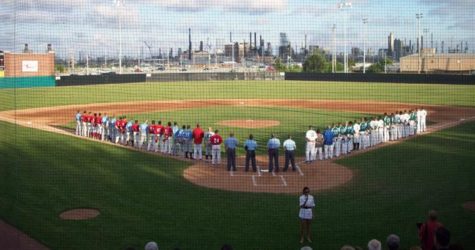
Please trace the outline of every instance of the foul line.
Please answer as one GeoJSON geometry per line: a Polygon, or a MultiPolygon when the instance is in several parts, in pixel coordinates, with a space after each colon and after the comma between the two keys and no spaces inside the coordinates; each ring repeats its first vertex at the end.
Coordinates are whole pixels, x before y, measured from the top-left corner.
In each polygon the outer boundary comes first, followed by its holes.
{"type": "Polygon", "coordinates": [[[257,181],[256,183],[255,175],[252,175],[252,181],[254,186],[257,186],[257,181]]]}
{"type": "Polygon", "coordinates": [[[304,173],[303,173],[298,165],[296,165],[296,167],[298,171],[301,176],[304,176],[304,173]]]}
{"type": "Polygon", "coordinates": [[[283,175],[280,175],[280,177],[282,181],[284,186],[287,186],[287,183],[283,175]]]}

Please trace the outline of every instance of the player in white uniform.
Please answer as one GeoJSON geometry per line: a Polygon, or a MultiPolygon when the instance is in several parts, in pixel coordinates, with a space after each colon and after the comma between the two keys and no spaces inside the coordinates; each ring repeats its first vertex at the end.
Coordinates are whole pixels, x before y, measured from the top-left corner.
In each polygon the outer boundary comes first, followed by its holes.
{"type": "Polygon", "coordinates": [[[355,150],[359,150],[360,145],[361,141],[360,130],[360,124],[355,119],[353,126],[353,149],[355,150]]]}
{"type": "Polygon", "coordinates": [[[410,116],[409,121],[409,136],[413,136],[415,134],[416,124],[416,112],[413,110],[411,110],[409,116],[410,116]]]}
{"type": "Polygon", "coordinates": [[[384,140],[384,122],[382,118],[383,117],[379,117],[378,121],[377,122],[378,132],[378,136],[377,143],[379,144],[383,142],[384,140]]]}
{"type": "Polygon", "coordinates": [[[416,129],[416,133],[419,134],[421,133],[421,123],[422,117],[421,110],[419,107],[416,111],[416,124],[417,122],[416,127],[417,125],[416,129]]]}
{"type": "Polygon", "coordinates": [[[408,137],[410,134],[410,123],[409,125],[410,116],[406,109],[403,115],[404,124],[403,122],[404,126],[404,133],[405,137],[408,137]]]}
{"type": "Polygon", "coordinates": [[[315,146],[315,157],[316,157],[318,153],[319,159],[319,160],[323,160],[323,155],[322,148],[323,150],[324,141],[323,134],[319,131],[321,130],[317,129],[317,134],[315,146]]]}
{"type": "Polygon", "coordinates": [[[306,133],[305,140],[306,138],[306,148],[305,152],[306,158],[306,163],[309,163],[315,160],[316,159],[315,152],[315,142],[317,138],[317,134],[312,126],[309,126],[309,130],[306,133]]]}
{"type": "Polygon", "coordinates": [[[388,142],[390,139],[390,128],[391,120],[387,113],[384,113],[383,124],[383,142],[388,142]]]}
{"type": "Polygon", "coordinates": [[[421,132],[426,132],[426,118],[428,113],[427,112],[424,108],[421,108],[421,132]]]}
{"type": "Polygon", "coordinates": [[[396,134],[396,140],[398,140],[402,138],[402,131],[401,120],[401,115],[399,114],[403,112],[396,112],[395,117],[396,134]]]}
{"type": "Polygon", "coordinates": [[[334,155],[335,157],[339,157],[341,152],[341,145],[342,137],[340,133],[340,126],[336,125],[333,126],[332,130],[334,137],[333,149],[334,155]]]}
{"type": "Polygon", "coordinates": [[[211,127],[209,127],[207,132],[205,132],[204,136],[205,152],[205,159],[207,160],[211,160],[212,158],[212,145],[210,141],[210,139],[214,134],[214,133],[211,127]]]}
{"type": "Polygon", "coordinates": [[[75,134],[79,136],[80,135],[82,134],[81,127],[82,129],[81,118],[81,114],[79,110],[78,110],[75,116],[76,123],[76,127],[75,134]]]}
{"type": "Polygon", "coordinates": [[[376,145],[377,144],[378,134],[378,122],[376,117],[373,117],[373,118],[370,123],[371,132],[370,135],[370,147],[372,147],[376,145]]]}

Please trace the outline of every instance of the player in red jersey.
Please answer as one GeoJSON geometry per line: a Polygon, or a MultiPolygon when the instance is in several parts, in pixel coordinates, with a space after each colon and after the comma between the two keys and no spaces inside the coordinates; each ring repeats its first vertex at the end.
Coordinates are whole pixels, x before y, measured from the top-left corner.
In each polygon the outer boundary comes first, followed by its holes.
{"type": "Polygon", "coordinates": [[[139,126],[138,119],[137,121],[136,119],[134,124],[132,124],[131,130],[132,128],[133,136],[133,145],[134,147],[138,147],[139,130],[139,126]]]}
{"type": "Polygon", "coordinates": [[[195,129],[194,129],[192,133],[194,150],[193,155],[193,159],[197,159],[201,160],[202,158],[202,143],[204,136],[204,131],[201,129],[199,124],[197,124],[195,129]]]}
{"type": "Polygon", "coordinates": [[[163,143],[161,142],[162,138],[163,130],[163,126],[161,125],[161,121],[158,121],[158,124],[154,126],[154,131],[153,129],[154,137],[154,150],[152,151],[157,152],[159,152],[160,149],[159,146],[161,147],[163,143]]]}
{"type": "Polygon", "coordinates": [[[97,138],[98,127],[96,121],[97,123],[97,113],[93,113],[95,114],[90,118],[91,120],[92,131],[91,135],[92,133],[92,138],[97,138]]]}
{"type": "Polygon", "coordinates": [[[151,125],[148,126],[148,130],[147,143],[147,151],[150,151],[154,149],[155,147],[155,134],[154,134],[156,123],[155,125],[155,120],[152,120],[151,125]]]}
{"type": "Polygon", "coordinates": [[[96,134],[96,139],[98,139],[100,140],[102,135],[104,131],[102,121],[102,114],[100,113],[95,117],[96,121],[95,121],[97,129],[96,134]]]}
{"type": "Polygon", "coordinates": [[[155,152],[158,152],[159,149],[162,153],[163,151],[163,144],[162,139],[163,133],[164,128],[161,121],[158,121],[156,126],[157,134],[157,150],[156,148],[155,152]]]}
{"type": "Polygon", "coordinates": [[[87,126],[87,131],[86,136],[89,137],[91,136],[92,130],[92,124],[91,124],[93,117],[92,112],[89,112],[86,118],[87,126]]]}
{"type": "Polygon", "coordinates": [[[222,137],[219,135],[219,131],[217,130],[215,130],[215,134],[210,138],[210,142],[212,146],[212,163],[213,165],[220,164],[221,158],[221,145],[223,141],[222,137]]]}
{"type": "Polygon", "coordinates": [[[123,116],[121,120],[120,126],[121,136],[121,143],[125,145],[127,144],[127,140],[126,136],[127,136],[126,126],[128,121],[127,122],[126,116],[123,116]]]}
{"type": "Polygon", "coordinates": [[[119,143],[119,140],[121,132],[120,129],[121,125],[121,121],[122,117],[120,116],[119,116],[114,125],[116,133],[115,132],[115,136],[114,140],[116,144],[119,143]]]}
{"type": "Polygon", "coordinates": [[[172,154],[172,146],[171,141],[173,134],[172,128],[171,125],[172,125],[171,122],[168,122],[167,126],[163,128],[163,132],[162,141],[164,145],[163,148],[162,153],[172,154]]]}

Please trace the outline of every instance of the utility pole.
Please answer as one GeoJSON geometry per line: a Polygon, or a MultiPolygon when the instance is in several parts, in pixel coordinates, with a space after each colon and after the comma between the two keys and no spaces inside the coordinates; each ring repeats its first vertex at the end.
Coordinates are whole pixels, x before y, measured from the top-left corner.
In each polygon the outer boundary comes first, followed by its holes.
{"type": "Polygon", "coordinates": [[[420,19],[424,18],[422,13],[417,13],[416,16],[418,23],[418,38],[419,42],[418,59],[418,74],[422,73],[421,72],[421,51],[422,45],[420,29],[420,19]]]}
{"type": "MultiPolygon", "coordinates": [[[[122,19],[123,18],[119,17],[119,73],[121,74],[123,73],[122,66],[122,19]]],[[[122,12],[124,6],[124,0],[116,0],[117,7],[119,8],[119,12],[122,12]]]]}
{"type": "Polygon", "coordinates": [[[336,26],[334,23],[332,28],[333,38],[333,45],[332,62],[332,73],[336,73],[336,52],[337,48],[336,41],[336,26]]]}
{"type": "Polygon", "coordinates": [[[368,18],[363,18],[364,29],[363,48],[363,74],[367,73],[366,72],[366,44],[367,28],[368,18]]]}
{"type": "MultiPolygon", "coordinates": [[[[347,42],[347,23],[348,15],[345,11],[344,14],[344,72],[347,73],[348,73],[348,61],[347,42]]],[[[339,5],[339,9],[341,9],[342,10],[351,8],[352,5],[351,2],[341,2],[339,5]]]]}

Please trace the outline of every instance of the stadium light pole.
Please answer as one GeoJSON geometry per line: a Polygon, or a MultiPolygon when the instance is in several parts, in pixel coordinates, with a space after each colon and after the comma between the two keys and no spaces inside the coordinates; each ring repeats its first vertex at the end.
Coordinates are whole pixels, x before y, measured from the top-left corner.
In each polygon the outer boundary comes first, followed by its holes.
{"type": "Polygon", "coordinates": [[[336,41],[336,26],[334,23],[332,29],[333,35],[333,45],[332,62],[332,73],[336,73],[336,52],[337,48],[336,41]]]}
{"type": "Polygon", "coordinates": [[[367,73],[366,72],[366,44],[367,28],[368,18],[363,18],[364,30],[363,47],[363,74],[367,73]]]}
{"type": "Polygon", "coordinates": [[[422,44],[420,30],[420,19],[424,18],[422,13],[417,13],[416,16],[418,23],[418,39],[417,39],[419,44],[418,53],[418,74],[422,73],[421,72],[421,52],[422,44]]]}
{"type": "MultiPolygon", "coordinates": [[[[348,61],[347,42],[347,20],[348,16],[346,12],[344,14],[344,72],[347,73],[348,73],[348,61]]],[[[346,9],[350,9],[352,6],[351,2],[342,2],[338,5],[339,9],[340,9],[343,11],[346,9]]]]}
{"type": "MultiPolygon", "coordinates": [[[[121,74],[123,73],[122,66],[122,20],[119,14],[119,73],[121,74]]],[[[116,5],[119,9],[119,13],[121,13],[124,4],[124,0],[116,0],[116,5]]]]}

